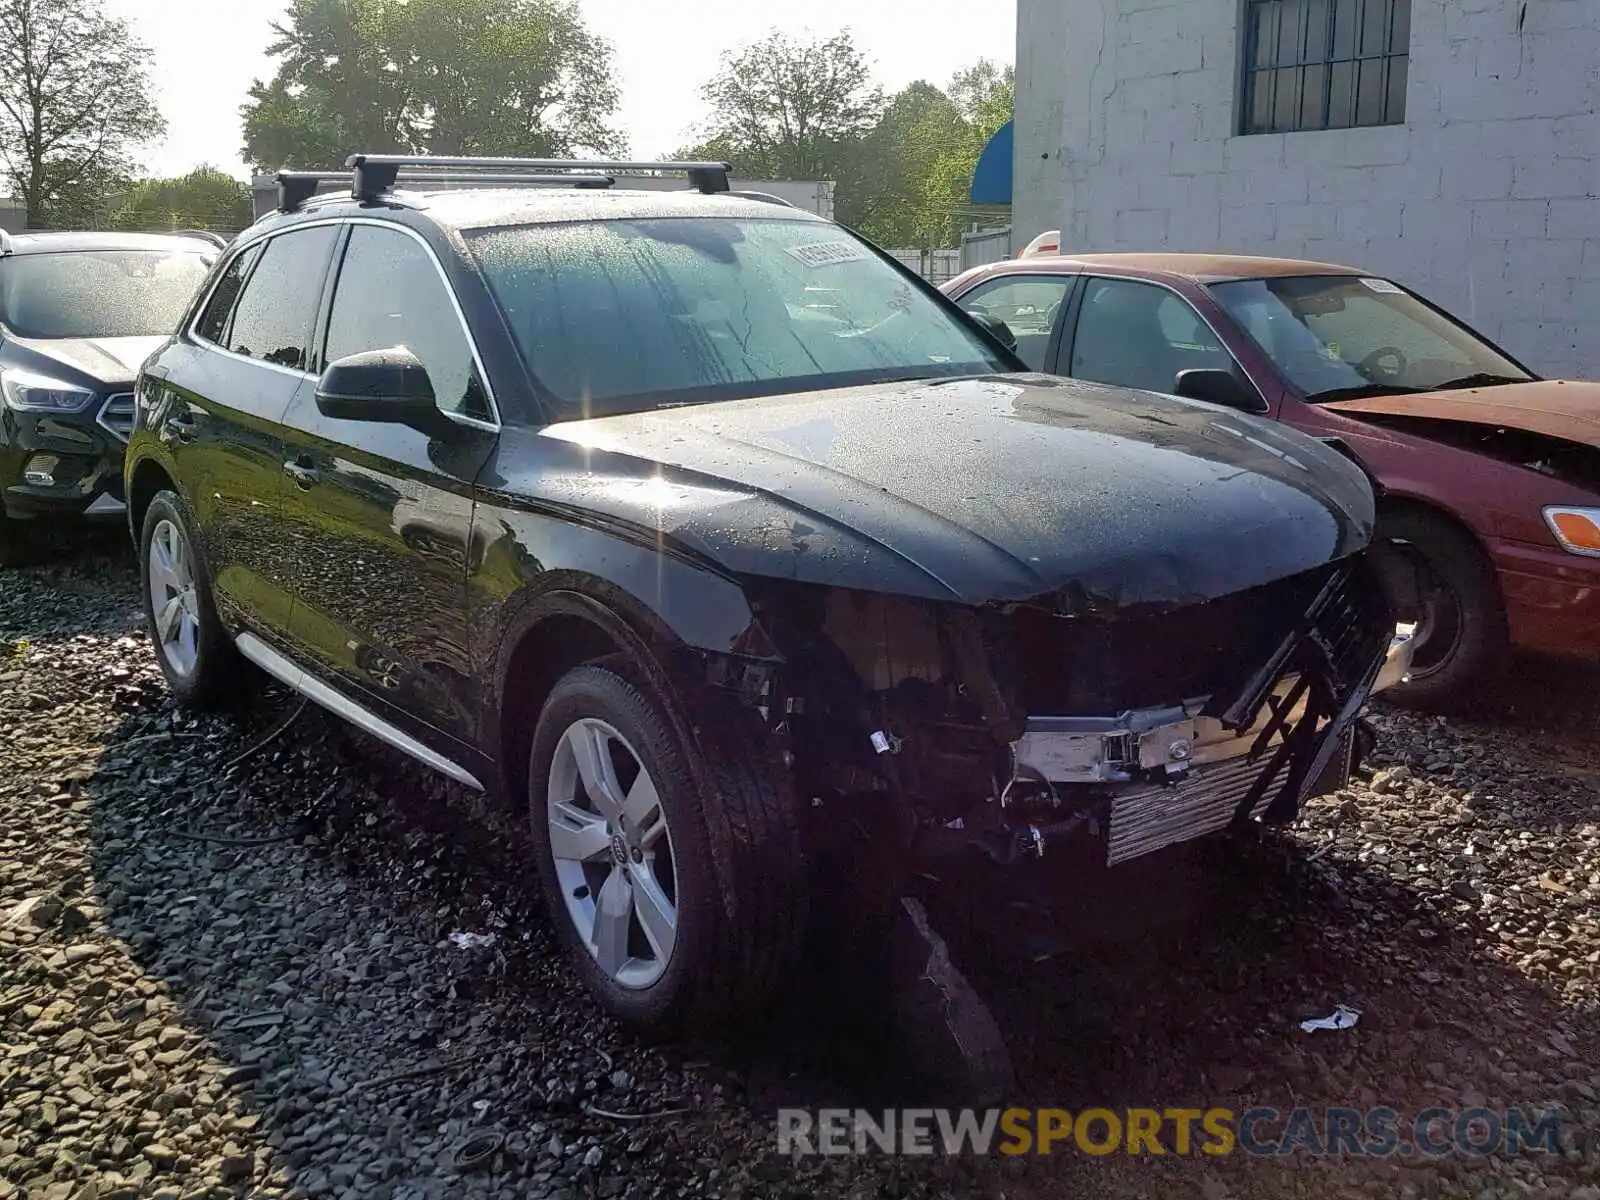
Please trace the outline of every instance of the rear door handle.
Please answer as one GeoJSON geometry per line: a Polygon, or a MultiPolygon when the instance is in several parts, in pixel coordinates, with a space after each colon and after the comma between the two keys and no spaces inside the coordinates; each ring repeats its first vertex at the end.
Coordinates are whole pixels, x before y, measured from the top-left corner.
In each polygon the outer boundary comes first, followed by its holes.
{"type": "Polygon", "coordinates": [[[283,464],[283,471],[303,490],[308,490],[316,485],[320,481],[321,475],[320,471],[315,468],[304,455],[296,459],[288,461],[283,464]]]}

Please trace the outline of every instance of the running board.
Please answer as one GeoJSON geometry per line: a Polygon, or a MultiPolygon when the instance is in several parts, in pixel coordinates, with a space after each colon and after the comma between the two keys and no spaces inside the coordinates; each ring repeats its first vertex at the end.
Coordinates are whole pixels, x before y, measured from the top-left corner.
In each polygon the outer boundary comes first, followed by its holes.
{"type": "Polygon", "coordinates": [[[419,741],[309,674],[301,667],[251,633],[241,633],[236,639],[236,647],[244,657],[292,690],[426,766],[476,791],[485,791],[481,782],[459,765],[432,750],[419,741]]]}

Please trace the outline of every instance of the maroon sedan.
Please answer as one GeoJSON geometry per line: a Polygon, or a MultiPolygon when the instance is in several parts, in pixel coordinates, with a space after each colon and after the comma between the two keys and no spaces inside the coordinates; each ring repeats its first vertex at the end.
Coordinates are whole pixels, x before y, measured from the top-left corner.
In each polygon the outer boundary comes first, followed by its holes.
{"type": "Polygon", "coordinates": [[[1600,660],[1600,383],[1543,381],[1503,351],[1420,296],[1388,280],[1344,266],[1264,258],[1178,254],[1094,254],[1009,261],[974,269],[944,285],[945,294],[982,319],[1038,371],[1189,397],[1281,420],[1315,436],[1340,439],[1360,456],[1384,487],[1383,529],[1410,553],[1394,585],[1401,618],[1416,625],[1412,676],[1390,696],[1441,710],[1464,700],[1509,647],[1600,660]]]}

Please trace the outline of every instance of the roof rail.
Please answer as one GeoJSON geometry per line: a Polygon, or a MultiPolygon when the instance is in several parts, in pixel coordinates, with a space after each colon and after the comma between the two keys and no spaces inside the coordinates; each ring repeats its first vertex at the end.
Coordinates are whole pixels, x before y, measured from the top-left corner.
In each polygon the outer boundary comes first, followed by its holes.
{"type": "Polygon", "coordinates": [[[739,190],[741,191],[731,191],[727,194],[732,197],[747,199],[754,201],[792,208],[797,208],[798,206],[783,198],[770,193],[755,191],[739,190]]]}
{"type": "MultiPolygon", "coordinates": [[[[441,184],[469,183],[480,186],[509,185],[562,185],[580,188],[603,189],[613,187],[616,178],[608,175],[584,173],[555,173],[545,174],[473,172],[469,173],[434,171],[422,177],[426,182],[441,184]]],[[[354,185],[356,176],[352,171],[287,171],[278,173],[279,195],[278,212],[295,212],[315,196],[323,182],[345,182],[354,185]]],[[[353,192],[359,198],[370,199],[376,196],[363,196],[353,192]]]]}
{"type": "Polygon", "coordinates": [[[173,236],[196,238],[207,241],[219,249],[226,248],[227,240],[220,235],[211,231],[195,229],[174,230],[173,236]]]}
{"type": "Polygon", "coordinates": [[[658,172],[686,173],[692,187],[706,194],[729,192],[730,164],[710,162],[617,162],[586,160],[408,156],[360,154],[350,156],[346,165],[354,171],[353,197],[368,201],[394,188],[401,167],[438,170],[497,171],[516,182],[545,182],[572,183],[578,186],[607,186],[598,180],[619,173],[658,172]],[[558,175],[527,174],[531,173],[562,172],[558,175]],[[574,172],[596,172],[601,174],[581,175],[574,172]]]}
{"type": "Polygon", "coordinates": [[[13,253],[13,246],[11,234],[4,229],[0,229],[0,257],[4,257],[13,253]]]}
{"type": "Polygon", "coordinates": [[[355,177],[350,173],[331,169],[326,171],[310,170],[305,171],[293,170],[279,171],[276,176],[279,194],[277,207],[279,212],[295,212],[315,195],[323,181],[348,181],[355,177]]]}

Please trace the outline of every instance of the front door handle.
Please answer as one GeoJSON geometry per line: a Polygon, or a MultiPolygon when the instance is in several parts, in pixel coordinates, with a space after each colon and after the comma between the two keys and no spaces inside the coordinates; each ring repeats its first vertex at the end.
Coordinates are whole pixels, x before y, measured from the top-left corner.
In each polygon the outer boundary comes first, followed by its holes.
{"type": "Polygon", "coordinates": [[[315,486],[320,481],[321,475],[320,471],[315,468],[305,456],[283,463],[283,471],[303,490],[308,490],[315,486]]]}
{"type": "Polygon", "coordinates": [[[163,440],[169,442],[173,440],[187,444],[193,443],[199,436],[199,423],[191,417],[172,416],[165,421],[162,428],[163,440]]]}

